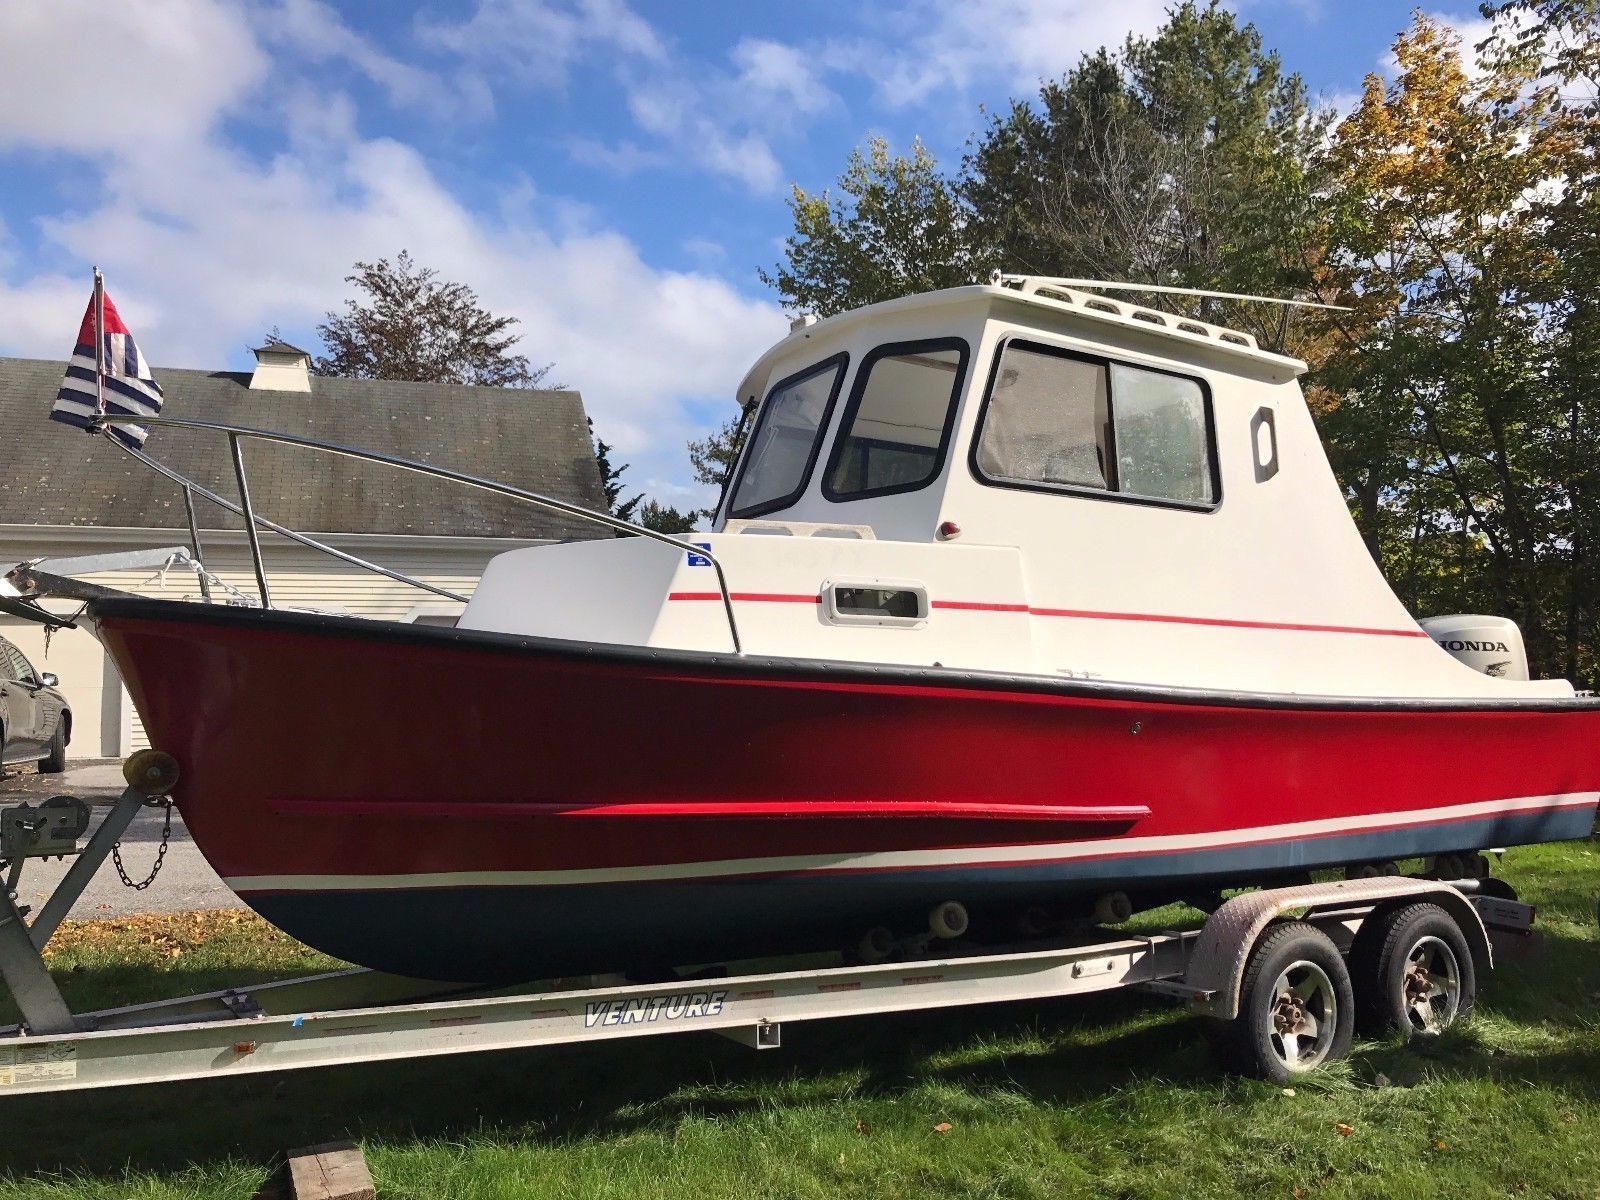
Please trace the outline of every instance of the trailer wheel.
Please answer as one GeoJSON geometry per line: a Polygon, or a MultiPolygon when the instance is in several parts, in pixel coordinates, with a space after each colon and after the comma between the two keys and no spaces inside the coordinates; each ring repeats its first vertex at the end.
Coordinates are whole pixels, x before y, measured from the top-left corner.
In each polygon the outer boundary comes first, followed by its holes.
{"type": "Polygon", "coordinates": [[[1350,977],[1338,948],[1326,934],[1306,922],[1287,922],[1268,929],[1252,951],[1243,976],[1239,1014],[1227,1027],[1222,1044],[1234,1069],[1282,1085],[1323,1064],[1343,1057],[1348,1051],[1354,1031],[1354,1003],[1350,977]]]}
{"type": "Polygon", "coordinates": [[[1370,919],[1351,948],[1350,965],[1357,993],[1357,1024],[1364,1036],[1382,1037],[1397,1030],[1411,1036],[1435,1035],[1471,1012],[1476,996],[1475,965],[1467,942],[1456,920],[1434,903],[1414,903],[1370,919]]]}

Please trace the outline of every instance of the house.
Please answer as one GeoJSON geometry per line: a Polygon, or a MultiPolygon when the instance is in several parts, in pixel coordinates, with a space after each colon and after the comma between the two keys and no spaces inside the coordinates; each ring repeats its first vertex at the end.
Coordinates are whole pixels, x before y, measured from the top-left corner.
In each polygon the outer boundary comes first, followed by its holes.
{"type": "MultiPolygon", "coordinates": [[[[481,476],[591,508],[606,509],[581,397],[577,393],[318,377],[311,374],[308,354],[276,340],[257,349],[254,373],[156,369],[166,396],[165,415],[268,429],[371,450],[481,476]]],[[[295,447],[244,441],[251,499],[257,513],[355,555],[461,595],[470,595],[490,558],[504,550],[554,541],[609,536],[599,525],[428,476],[295,447]]],[[[21,560],[190,545],[184,491],[107,440],[46,419],[65,369],[64,362],[0,357],[0,573],[21,560]]],[[[74,712],[71,757],[118,757],[146,745],[136,712],[99,643],[83,630],[55,631],[0,614],[0,633],[18,645],[39,670],[57,673],[74,712]]],[[[273,603],[394,620],[453,623],[461,605],[265,533],[262,550],[273,603]]],[[[144,448],[152,458],[231,501],[238,498],[228,439],[216,433],[157,426],[144,448]]],[[[257,585],[241,520],[196,496],[203,561],[220,589],[256,598],[257,585]]],[[[152,597],[198,598],[194,571],[137,569],[86,576],[95,582],[152,597]]]]}

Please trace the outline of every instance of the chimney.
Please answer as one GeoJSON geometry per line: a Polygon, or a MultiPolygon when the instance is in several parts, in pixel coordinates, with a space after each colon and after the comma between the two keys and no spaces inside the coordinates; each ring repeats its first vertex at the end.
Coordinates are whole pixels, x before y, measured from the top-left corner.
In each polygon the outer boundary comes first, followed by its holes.
{"type": "Polygon", "coordinates": [[[310,353],[282,341],[274,340],[253,349],[257,362],[249,384],[251,390],[265,390],[310,393],[310,353]]]}

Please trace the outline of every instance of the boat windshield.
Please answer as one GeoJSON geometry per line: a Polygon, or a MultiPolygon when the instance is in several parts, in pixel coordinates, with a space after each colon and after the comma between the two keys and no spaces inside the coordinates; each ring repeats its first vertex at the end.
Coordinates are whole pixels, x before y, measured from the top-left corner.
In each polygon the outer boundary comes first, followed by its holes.
{"type": "Polygon", "coordinates": [[[760,414],[729,511],[733,518],[750,517],[784,507],[799,497],[814,466],[827,415],[839,391],[845,367],[842,355],[779,383],[770,394],[760,414]]]}

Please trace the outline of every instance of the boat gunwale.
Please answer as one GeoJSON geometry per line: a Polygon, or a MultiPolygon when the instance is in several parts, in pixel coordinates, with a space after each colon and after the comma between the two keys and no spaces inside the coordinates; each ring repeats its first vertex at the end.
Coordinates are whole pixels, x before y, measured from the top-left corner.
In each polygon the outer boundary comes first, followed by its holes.
{"type": "Polygon", "coordinates": [[[629,667],[672,667],[715,676],[754,676],[773,681],[820,681],[886,687],[916,687],[1032,695],[1096,701],[1226,708],[1353,712],[1600,712],[1600,696],[1544,697],[1408,697],[1319,695],[1190,688],[1173,685],[1058,678],[1036,674],[993,672],[981,670],[637,646],[387,621],[363,617],[202,604],[185,601],[122,596],[89,601],[86,615],[93,621],[126,619],[228,626],[356,638],[361,640],[420,644],[482,652],[518,651],[536,656],[629,667]]]}

